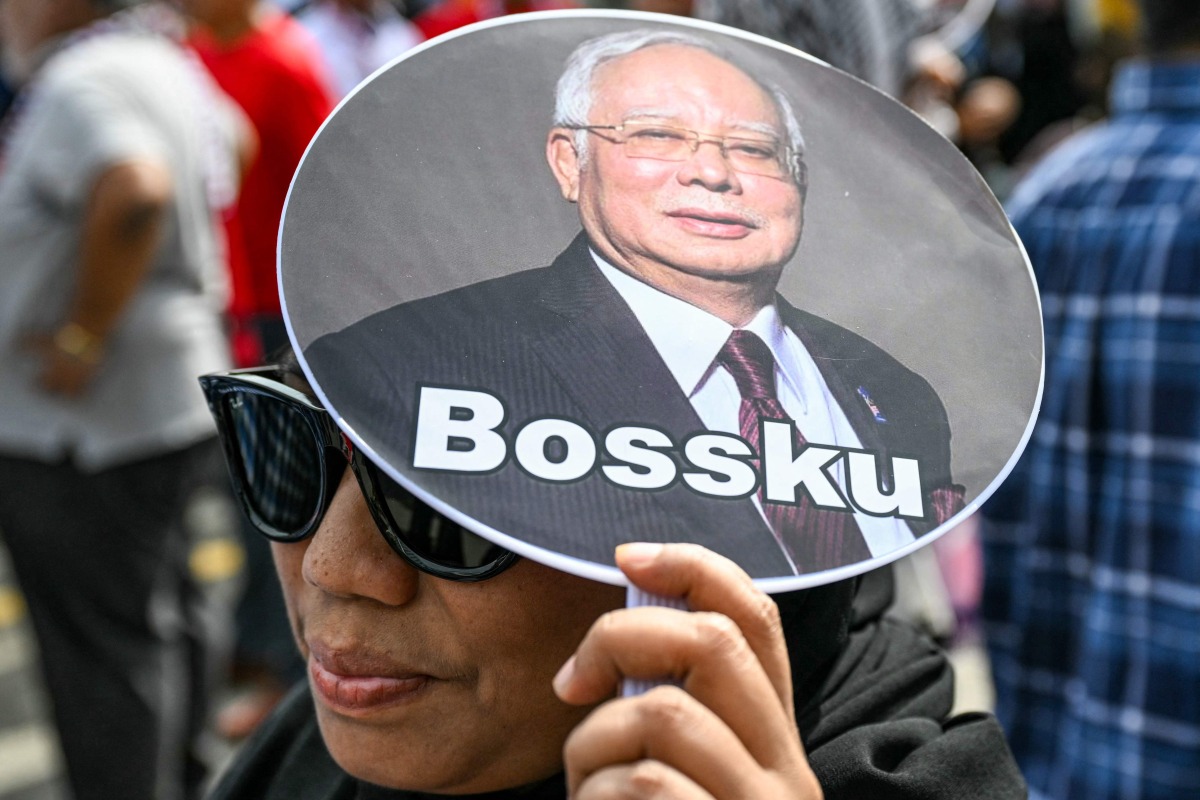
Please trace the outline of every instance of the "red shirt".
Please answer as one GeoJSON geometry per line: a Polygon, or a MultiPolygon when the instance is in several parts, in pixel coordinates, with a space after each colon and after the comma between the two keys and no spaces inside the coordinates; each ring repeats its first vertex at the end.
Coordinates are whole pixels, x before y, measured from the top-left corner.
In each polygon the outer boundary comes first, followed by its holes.
{"type": "Polygon", "coordinates": [[[413,21],[427,39],[431,38],[469,24],[508,14],[536,11],[579,8],[577,0],[445,0],[417,15],[413,21]]]}
{"type": "Polygon", "coordinates": [[[259,138],[258,155],[246,174],[236,206],[226,221],[233,292],[230,310],[235,322],[254,315],[281,316],[276,277],[276,245],[279,221],[291,179],[307,145],[335,104],[317,45],[301,25],[283,13],[272,13],[254,30],[233,43],[220,43],[204,32],[195,32],[189,41],[220,87],[245,111],[259,138]]]}

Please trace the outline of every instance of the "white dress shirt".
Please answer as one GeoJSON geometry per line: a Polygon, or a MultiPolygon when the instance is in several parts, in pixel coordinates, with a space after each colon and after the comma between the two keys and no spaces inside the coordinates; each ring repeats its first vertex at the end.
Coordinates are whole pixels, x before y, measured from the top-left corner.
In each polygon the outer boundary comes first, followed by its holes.
{"type": "MultiPolygon", "coordinates": [[[[735,328],[716,316],[661,291],[617,269],[591,251],[600,271],[628,304],[704,425],[710,430],[740,436],[739,410],[742,399],[732,375],[714,361],[735,328]]],[[[784,325],[774,304],[762,308],[744,328],[759,336],[768,345],[775,360],[776,393],[781,404],[807,441],[825,446],[861,449],[862,445],[808,351],[796,335],[784,325]]],[[[871,554],[876,557],[912,542],[916,539],[904,519],[877,517],[855,511],[855,519],[871,554]]],[[[827,471],[847,496],[844,458],[836,460],[827,471]]],[[[758,495],[751,497],[762,514],[758,495]]]]}

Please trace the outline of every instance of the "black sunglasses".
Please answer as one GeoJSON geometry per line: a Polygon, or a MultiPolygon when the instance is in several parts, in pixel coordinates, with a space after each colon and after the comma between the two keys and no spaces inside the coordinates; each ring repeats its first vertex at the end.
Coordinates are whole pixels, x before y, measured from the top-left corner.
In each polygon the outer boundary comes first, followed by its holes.
{"type": "Polygon", "coordinates": [[[217,425],[236,493],[252,525],[271,540],[289,543],[301,540],[316,532],[347,465],[353,471],[374,521],[392,549],[414,567],[435,577],[457,581],[478,581],[493,577],[514,564],[518,556],[476,535],[437,512],[387,476],[348,441],[327,412],[300,391],[283,382],[288,373],[274,366],[209,374],[199,379],[217,425]]]}

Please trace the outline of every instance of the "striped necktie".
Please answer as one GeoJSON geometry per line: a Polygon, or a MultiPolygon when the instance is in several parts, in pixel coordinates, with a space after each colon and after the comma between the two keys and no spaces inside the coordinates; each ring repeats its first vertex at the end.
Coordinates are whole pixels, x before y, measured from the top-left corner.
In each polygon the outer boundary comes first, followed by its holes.
{"type": "MultiPolygon", "coordinates": [[[[767,500],[760,486],[759,497],[765,517],[779,542],[791,557],[799,572],[811,572],[860,561],[871,557],[852,512],[819,508],[813,504],[807,492],[802,492],[797,504],[785,504],[767,500]]],[[[735,380],[740,395],[739,424],[741,437],[750,444],[755,453],[761,454],[760,432],[762,420],[792,421],[777,398],[775,382],[775,361],[769,348],[757,335],[745,330],[734,330],[716,358],[716,362],[727,370],[735,380]]],[[[793,424],[795,452],[799,452],[807,443],[799,429],[793,424]]]]}

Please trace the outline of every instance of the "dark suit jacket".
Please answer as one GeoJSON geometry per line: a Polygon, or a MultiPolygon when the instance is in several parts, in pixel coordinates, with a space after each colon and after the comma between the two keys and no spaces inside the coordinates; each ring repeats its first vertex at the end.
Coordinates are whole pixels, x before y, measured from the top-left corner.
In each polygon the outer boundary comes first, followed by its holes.
{"type": "MultiPolygon", "coordinates": [[[[679,481],[660,491],[636,491],[610,484],[598,471],[572,484],[549,484],[529,476],[510,459],[495,473],[463,475],[411,469],[418,384],[484,390],[503,399],[508,413],[500,430],[510,444],[519,426],[533,418],[556,417],[577,421],[599,438],[613,426],[635,424],[659,428],[678,444],[705,428],[628,306],[595,266],[582,234],[548,267],[516,273],[390,308],[321,338],[304,351],[305,358],[330,403],[379,454],[430,492],[489,526],[533,544],[590,561],[611,564],[614,545],[627,541],[696,541],[739,562],[754,578],[793,574],[791,568],[752,501],[702,497],[679,481]]],[[[865,449],[879,453],[883,465],[891,455],[919,458],[924,492],[950,484],[950,434],[942,402],[924,380],[864,338],[780,301],[781,316],[811,353],[865,449]]],[[[934,527],[933,520],[911,523],[918,535],[934,527]]],[[[803,571],[826,569],[837,564],[805,564],[803,571]]]]}

